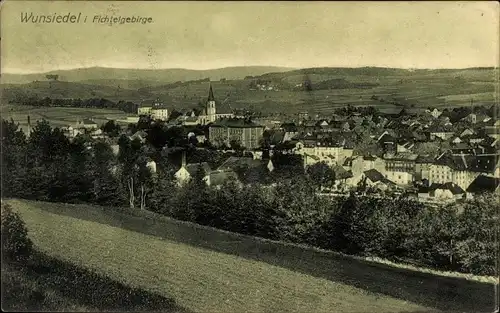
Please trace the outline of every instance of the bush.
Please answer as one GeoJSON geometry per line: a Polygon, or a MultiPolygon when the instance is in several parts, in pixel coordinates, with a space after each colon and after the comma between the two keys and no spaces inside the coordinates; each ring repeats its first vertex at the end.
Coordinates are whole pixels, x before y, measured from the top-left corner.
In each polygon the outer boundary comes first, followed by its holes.
{"type": "Polygon", "coordinates": [[[28,232],[23,221],[17,213],[13,212],[9,204],[2,207],[1,220],[2,252],[2,255],[6,260],[19,262],[24,261],[30,257],[34,246],[28,236],[28,232]]]}

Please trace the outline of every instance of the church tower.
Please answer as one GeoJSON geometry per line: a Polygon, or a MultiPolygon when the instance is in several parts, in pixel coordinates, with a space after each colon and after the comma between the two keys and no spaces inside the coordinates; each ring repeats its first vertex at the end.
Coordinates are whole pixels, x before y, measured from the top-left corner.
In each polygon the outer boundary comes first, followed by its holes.
{"type": "Polygon", "coordinates": [[[208,118],[208,122],[215,122],[216,118],[216,111],[215,100],[211,84],[210,85],[209,94],[206,106],[206,114],[208,118]]]}

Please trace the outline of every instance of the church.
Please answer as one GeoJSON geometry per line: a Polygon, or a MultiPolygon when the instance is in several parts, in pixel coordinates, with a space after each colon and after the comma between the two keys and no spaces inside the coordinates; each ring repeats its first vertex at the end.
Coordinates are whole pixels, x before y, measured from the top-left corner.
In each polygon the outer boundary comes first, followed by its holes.
{"type": "Polygon", "coordinates": [[[184,121],[184,125],[195,125],[197,124],[202,125],[206,125],[214,122],[221,119],[228,118],[233,118],[234,116],[229,106],[223,104],[216,109],[216,103],[215,98],[213,92],[212,85],[210,85],[208,98],[205,107],[201,113],[197,116],[192,112],[191,116],[187,117],[184,121]]]}

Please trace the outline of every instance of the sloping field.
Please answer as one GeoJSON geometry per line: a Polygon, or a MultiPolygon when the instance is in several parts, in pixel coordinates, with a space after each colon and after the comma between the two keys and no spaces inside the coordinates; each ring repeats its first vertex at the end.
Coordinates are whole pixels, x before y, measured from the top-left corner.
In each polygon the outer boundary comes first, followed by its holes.
{"type": "Polygon", "coordinates": [[[321,252],[305,248],[266,241],[163,218],[147,213],[126,213],[99,207],[14,200],[9,200],[14,209],[20,213],[25,221],[35,245],[42,251],[50,255],[97,271],[121,282],[153,292],[172,296],[180,306],[199,312],[415,312],[429,312],[438,309],[457,312],[493,311],[493,284],[475,282],[461,279],[431,275],[321,252]]]}
{"type": "Polygon", "coordinates": [[[27,116],[30,116],[32,126],[36,125],[36,121],[44,119],[50,123],[52,127],[60,127],[74,125],[79,120],[87,118],[93,119],[98,125],[106,123],[110,119],[123,119],[131,115],[119,110],[107,109],[83,108],[61,107],[38,107],[26,106],[6,105],[2,107],[2,118],[9,120],[12,118],[14,122],[19,123],[23,130],[27,130],[27,116]]]}

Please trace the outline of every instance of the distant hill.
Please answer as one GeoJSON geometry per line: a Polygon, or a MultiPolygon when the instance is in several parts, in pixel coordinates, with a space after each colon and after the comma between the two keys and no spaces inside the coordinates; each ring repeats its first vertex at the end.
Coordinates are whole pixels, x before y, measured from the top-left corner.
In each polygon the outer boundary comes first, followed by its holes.
{"type": "Polygon", "coordinates": [[[79,98],[83,99],[94,98],[108,98],[118,100],[139,99],[143,97],[148,97],[149,95],[140,94],[137,90],[133,90],[113,87],[78,83],[76,82],[54,81],[37,81],[25,84],[10,84],[2,86],[2,100],[6,102],[16,99],[19,97],[34,97],[43,98],[47,97],[52,98],[79,98]]]}
{"type": "MultiPolygon", "coordinates": [[[[268,66],[243,66],[239,67],[230,67],[217,69],[203,70],[177,69],[132,69],[110,68],[97,67],[55,71],[45,73],[29,74],[2,74],[1,79],[1,84],[18,84],[29,83],[35,81],[47,80],[46,75],[59,75],[59,80],[71,82],[82,82],[86,81],[95,84],[113,86],[117,83],[128,84],[124,81],[131,81],[130,84],[137,84],[138,81],[145,81],[156,85],[170,83],[180,81],[187,81],[208,78],[212,80],[219,80],[223,78],[230,79],[242,79],[246,76],[253,76],[273,72],[281,72],[293,70],[293,68],[289,68],[268,66]]],[[[140,86],[139,88],[146,86],[140,86]]]]}
{"type": "Polygon", "coordinates": [[[390,77],[401,76],[407,77],[422,76],[451,76],[455,75],[466,76],[481,76],[491,74],[491,78],[495,79],[494,73],[498,73],[498,68],[477,68],[455,69],[406,69],[396,68],[374,67],[344,68],[338,67],[320,67],[316,68],[311,68],[297,69],[284,72],[271,72],[251,77],[246,77],[246,79],[282,79],[294,76],[308,76],[312,75],[328,77],[354,77],[358,76],[371,77],[381,76],[385,77],[392,76],[390,77]]]}
{"type": "Polygon", "coordinates": [[[488,106],[499,103],[495,93],[499,68],[439,69],[434,70],[367,67],[361,68],[318,68],[292,69],[272,67],[235,67],[202,71],[179,69],[155,70],[140,70],[93,68],[38,74],[22,75],[18,77],[2,75],[2,79],[23,79],[31,82],[19,84],[2,84],[2,101],[10,100],[14,104],[16,97],[28,96],[58,98],[104,98],[114,101],[123,100],[138,103],[144,100],[158,99],[173,108],[179,109],[196,107],[205,102],[211,83],[217,101],[239,109],[253,109],[268,113],[291,113],[306,110],[316,113],[327,114],[338,108],[349,104],[355,106],[375,106],[382,110],[399,112],[402,106],[408,109],[421,110],[429,107],[446,108],[473,104],[488,106]],[[59,75],[59,81],[48,81],[45,75],[59,75]]]}

